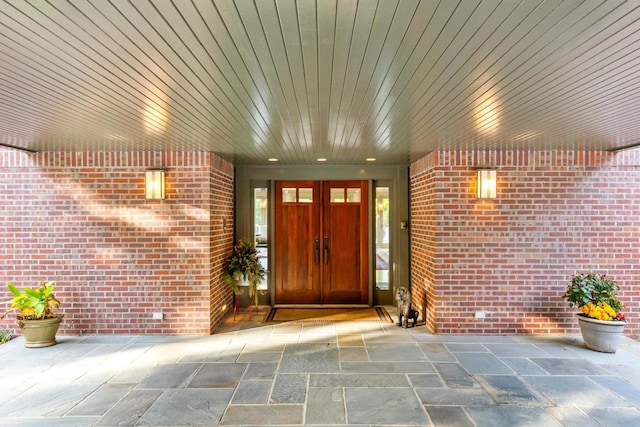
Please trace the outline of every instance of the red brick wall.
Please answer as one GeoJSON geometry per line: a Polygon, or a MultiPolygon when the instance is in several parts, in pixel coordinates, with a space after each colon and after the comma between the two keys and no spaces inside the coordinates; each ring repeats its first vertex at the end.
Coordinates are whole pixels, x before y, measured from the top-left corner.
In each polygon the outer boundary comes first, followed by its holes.
{"type": "Polygon", "coordinates": [[[423,159],[420,164],[424,168],[424,172],[411,177],[410,211],[411,215],[411,282],[412,300],[419,308],[423,317],[427,314],[426,319],[428,327],[432,330],[436,330],[438,312],[432,309],[436,300],[435,289],[436,272],[435,268],[437,231],[436,226],[436,175],[434,166],[430,163],[432,156],[423,159]]]}
{"type": "Polygon", "coordinates": [[[231,164],[215,156],[210,178],[210,193],[212,197],[210,236],[209,235],[211,259],[210,272],[209,278],[210,282],[210,332],[213,332],[228,310],[232,309],[233,297],[232,291],[222,278],[225,259],[230,255],[233,246],[234,230],[234,171],[231,164]]]}
{"type": "MultiPolygon", "coordinates": [[[[233,218],[233,166],[210,153],[154,152],[119,153],[46,153],[30,154],[14,151],[0,151],[0,261],[1,281],[12,280],[17,286],[36,286],[40,279],[54,279],[65,317],[60,334],[209,334],[222,316],[222,307],[231,305],[232,293],[220,283],[220,265],[231,249],[232,227],[222,231],[222,218],[233,218]],[[167,168],[167,200],[144,200],[144,170],[159,166],[167,168]],[[164,320],[152,320],[152,312],[164,312],[164,320]]],[[[0,300],[8,300],[9,294],[4,285],[0,287],[0,300]]],[[[14,330],[13,315],[1,323],[14,330]]]]}
{"type": "Polygon", "coordinates": [[[417,299],[426,293],[428,297],[427,323],[438,333],[487,334],[550,333],[578,333],[575,309],[570,309],[561,297],[573,273],[591,270],[608,275],[620,284],[629,322],[625,330],[626,335],[637,337],[640,332],[640,171],[640,151],[631,151],[622,153],[557,151],[535,152],[520,151],[486,152],[435,152],[411,165],[410,177],[412,234],[411,239],[412,290],[417,299]],[[488,166],[498,168],[498,197],[494,200],[480,200],[475,197],[475,169],[488,166]],[[487,312],[484,320],[473,317],[476,311],[487,312]]]}

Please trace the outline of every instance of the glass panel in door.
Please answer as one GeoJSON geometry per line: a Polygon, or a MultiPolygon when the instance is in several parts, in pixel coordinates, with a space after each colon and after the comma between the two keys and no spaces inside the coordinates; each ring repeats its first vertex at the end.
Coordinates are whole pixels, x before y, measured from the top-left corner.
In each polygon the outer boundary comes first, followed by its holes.
{"type": "MultiPolygon", "coordinates": [[[[268,212],[269,208],[268,203],[268,188],[254,188],[253,200],[254,212],[254,225],[255,223],[254,239],[255,245],[258,252],[258,257],[260,262],[267,271],[269,270],[269,261],[268,257],[269,251],[269,244],[267,224],[268,224],[268,212]]],[[[258,290],[268,290],[268,275],[258,283],[258,290]]]]}

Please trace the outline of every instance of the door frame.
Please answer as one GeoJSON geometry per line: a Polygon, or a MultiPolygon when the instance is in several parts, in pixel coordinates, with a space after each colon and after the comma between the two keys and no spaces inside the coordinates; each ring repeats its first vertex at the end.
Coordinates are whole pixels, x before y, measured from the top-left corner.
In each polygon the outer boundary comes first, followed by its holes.
{"type": "MultiPolygon", "coordinates": [[[[269,188],[269,223],[268,237],[272,242],[272,231],[275,224],[274,219],[275,199],[275,180],[304,180],[323,181],[338,180],[342,181],[357,180],[367,180],[369,184],[369,227],[370,231],[369,246],[369,305],[395,305],[391,295],[385,302],[374,300],[375,289],[374,252],[373,228],[374,224],[373,200],[375,196],[375,183],[380,181],[382,185],[390,188],[391,195],[391,236],[390,248],[392,255],[390,270],[391,294],[399,286],[409,286],[410,270],[409,260],[410,256],[409,240],[410,227],[401,226],[409,223],[409,169],[407,165],[372,165],[352,166],[322,165],[288,166],[258,165],[239,165],[235,167],[234,193],[235,205],[233,222],[235,238],[251,238],[254,232],[253,193],[254,188],[269,188]]],[[[268,274],[269,292],[259,296],[259,304],[272,305],[274,294],[273,280],[270,273],[273,256],[270,256],[268,274]]],[[[228,225],[229,219],[224,218],[223,223],[228,225]]]]}

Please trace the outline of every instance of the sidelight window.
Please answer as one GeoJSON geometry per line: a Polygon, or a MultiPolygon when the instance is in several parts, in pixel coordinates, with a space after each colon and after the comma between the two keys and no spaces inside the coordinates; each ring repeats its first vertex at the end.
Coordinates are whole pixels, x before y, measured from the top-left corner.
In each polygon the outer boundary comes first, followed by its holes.
{"type": "Polygon", "coordinates": [[[390,255],[389,251],[390,233],[390,218],[389,187],[376,187],[375,206],[375,222],[376,226],[375,231],[376,273],[376,288],[379,290],[390,290],[390,285],[389,275],[390,269],[390,255]]]}
{"type": "MultiPolygon", "coordinates": [[[[269,249],[268,228],[267,230],[268,220],[268,188],[254,188],[253,197],[255,231],[254,232],[254,241],[258,254],[258,258],[263,267],[268,271],[269,259],[268,260],[269,249]]],[[[266,290],[268,287],[268,275],[266,275],[264,279],[258,284],[258,290],[266,290]]]]}

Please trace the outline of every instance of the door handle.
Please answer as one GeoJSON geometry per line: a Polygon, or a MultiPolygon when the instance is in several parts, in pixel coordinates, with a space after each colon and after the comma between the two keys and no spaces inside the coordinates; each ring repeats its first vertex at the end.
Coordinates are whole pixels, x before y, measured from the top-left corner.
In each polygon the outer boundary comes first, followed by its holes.
{"type": "Polygon", "coordinates": [[[315,259],[315,263],[318,264],[320,263],[320,241],[319,237],[315,237],[314,242],[315,259]]]}
{"type": "Polygon", "coordinates": [[[329,239],[328,237],[324,237],[324,263],[327,264],[328,264],[329,260],[329,239]]]}

